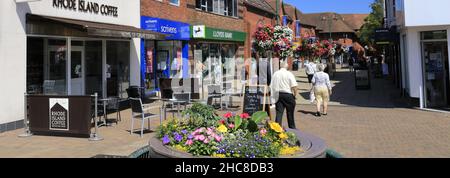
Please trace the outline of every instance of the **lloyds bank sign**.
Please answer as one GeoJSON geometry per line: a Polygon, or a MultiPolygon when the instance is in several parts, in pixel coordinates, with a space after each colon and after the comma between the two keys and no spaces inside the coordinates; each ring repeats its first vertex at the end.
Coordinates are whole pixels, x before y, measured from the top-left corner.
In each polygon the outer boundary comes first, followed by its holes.
{"type": "Polygon", "coordinates": [[[100,14],[105,16],[118,17],[118,8],[119,7],[106,4],[99,4],[99,3],[86,0],[53,0],[52,6],[55,8],[63,9],[71,11],[75,11],[85,13],[100,14]]]}

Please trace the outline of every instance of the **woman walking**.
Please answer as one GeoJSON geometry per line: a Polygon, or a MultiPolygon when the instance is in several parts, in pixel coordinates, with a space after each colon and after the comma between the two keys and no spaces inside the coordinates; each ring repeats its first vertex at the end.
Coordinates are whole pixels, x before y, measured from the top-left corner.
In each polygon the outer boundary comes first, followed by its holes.
{"type": "Polygon", "coordinates": [[[321,112],[321,106],[323,102],[323,115],[327,115],[328,105],[329,99],[332,92],[331,81],[330,83],[329,75],[324,72],[325,66],[322,64],[320,64],[316,67],[318,68],[318,72],[314,74],[312,81],[314,89],[314,93],[316,101],[317,109],[315,116],[319,117],[322,115],[321,112]]]}

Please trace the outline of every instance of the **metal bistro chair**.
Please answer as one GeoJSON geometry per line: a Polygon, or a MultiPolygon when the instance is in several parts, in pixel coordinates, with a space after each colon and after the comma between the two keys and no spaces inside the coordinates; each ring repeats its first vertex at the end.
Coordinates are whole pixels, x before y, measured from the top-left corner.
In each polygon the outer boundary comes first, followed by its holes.
{"type": "Polygon", "coordinates": [[[118,97],[112,97],[107,101],[106,112],[107,113],[116,113],[116,120],[115,118],[116,124],[121,121],[121,117],[120,102],[120,98],[118,97]]]}
{"type": "Polygon", "coordinates": [[[219,99],[220,101],[220,108],[222,108],[222,95],[221,86],[219,85],[209,85],[207,86],[208,90],[207,104],[209,105],[213,105],[213,101],[215,101],[215,99],[219,99]]]}
{"type": "Polygon", "coordinates": [[[191,102],[191,93],[174,93],[174,98],[176,101],[178,105],[183,105],[185,110],[187,107],[191,102]]]}
{"type": "Polygon", "coordinates": [[[160,119],[160,124],[162,124],[161,106],[151,107],[144,107],[146,106],[142,104],[142,100],[139,98],[129,98],[130,100],[131,107],[132,111],[131,126],[130,133],[131,135],[134,131],[134,120],[136,119],[141,120],[141,130],[140,137],[144,136],[143,135],[144,125],[145,120],[148,120],[148,130],[150,130],[150,119],[153,118],[157,118],[159,115],[160,119]],[[159,110],[159,114],[155,114],[148,112],[148,111],[152,109],[156,109],[157,107],[159,110]]]}

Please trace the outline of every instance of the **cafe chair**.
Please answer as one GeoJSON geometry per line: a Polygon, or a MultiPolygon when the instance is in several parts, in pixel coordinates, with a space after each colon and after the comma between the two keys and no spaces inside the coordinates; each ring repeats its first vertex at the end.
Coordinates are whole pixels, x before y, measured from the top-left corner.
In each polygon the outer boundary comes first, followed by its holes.
{"type": "Polygon", "coordinates": [[[207,105],[213,105],[213,101],[215,105],[216,98],[220,100],[220,108],[222,108],[222,93],[220,85],[209,85],[207,86],[208,92],[207,101],[207,105]]]}
{"type": "Polygon", "coordinates": [[[116,113],[116,120],[115,118],[116,124],[121,121],[121,117],[120,102],[120,98],[118,97],[111,97],[107,102],[107,104],[106,109],[107,113],[116,113]]]}
{"type": "Polygon", "coordinates": [[[191,102],[191,93],[174,93],[174,98],[176,101],[180,103],[180,105],[184,106],[185,110],[186,108],[191,102]]]}
{"type": "Polygon", "coordinates": [[[149,121],[148,122],[148,130],[150,130],[150,119],[159,117],[160,119],[160,126],[162,123],[161,107],[160,106],[152,107],[147,107],[143,104],[141,99],[139,98],[129,98],[131,106],[132,111],[131,124],[130,134],[133,134],[134,130],[134,120],[140,120],[141,122],[141,131],[140,135],[141,139],[143,137],[144,125],[145,120],[149,121]],[[153,109],[159,109],[159,114],[155,114],[148,111],[152,110],[153,109]]]}

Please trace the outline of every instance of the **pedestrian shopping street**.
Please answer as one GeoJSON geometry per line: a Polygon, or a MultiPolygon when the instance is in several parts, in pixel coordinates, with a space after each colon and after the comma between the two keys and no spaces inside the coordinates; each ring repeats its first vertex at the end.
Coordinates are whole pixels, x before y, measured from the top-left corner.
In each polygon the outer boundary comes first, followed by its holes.
{"type": "MultiPolygon", "coordinates": [[[[450,153],[450,119],[449,114],[436,112],[423,111],[416,108],[410,108],[405,105],[388,79],[372,79],[372,90],[355,90],[353,75],[346,69],[338,69],[333,81],[334,89],[328,116],[316,117],[312,114],[316,107],[307,101],[308,94],[308,85],[304,70],[294,71],[297,77],[302,97],[297,97],[296,116],[295,114],[297,128],[302,131],[316,135],[325,140],[328,147],[348,158],[359,157],[381,158],[388,157],[448,157],[450,153]]],[[[38,136],[34,136],[27,138],[20,138],[16,136],[22,133],[23,129],[0,134],[0,142],[9,144],[0,144],[0,157],[92,157],[100,155],[128,156],[140,148],[145,147],[153,133],[145,132],[144,137],[140,139],[139,134],[129,135],[131,110],[122,111],[122,121],[110,127],[100,127],[99,133],[105,140],[97,142],[91,142],[83,138],[73,138],[38,136]],[[53,145],[51,149],[46,145],[53,145]]],[[[159,123],[159,119],[153,119],[150,127],[155,130],[159,123]]],[[[234,99],[235,105],[239,105],[240,101],[234,99]]],[[[240,112],[240,108],[234,108],[235,112],[240,112]]],[[[219,114],[225,114],[225,111],[219,111],[219,114]]],[[[108,117],[115,118],[114,113],[108,117]]],[[[287,125],[285,117],[283,125],[287,125]]],[[[135,123],[135,128],[141,125],[135,123]]],[[[154,103],[154,105],[161,105],[161,103],[154,103]]],[[[169,117],[173,114],[169,113],[169,117]]]]}
{"type": "Polygon", "coordinates": [[[372,90],[355,90],[354,77],[347,69],[339,69],[335,77],[332,82],[334,85],[328,116],[323,116],[319,119],[311,114],[315,111],[315,106],[306,101],[309,96],[307,80],[303,70],[296,72],[302,95],[297,102],[296,124],[299,129],[306,132],[314,134],[326,140],[329,147],[346,157],[369,157],[373,158],[398,157],[448,157],[450,154],[450,118],[448,113],[443,113],[424,111],[415,108],[411,108],[400,98],[400,94],[389,80],[385,79],[372,79],[372,90]]]}

